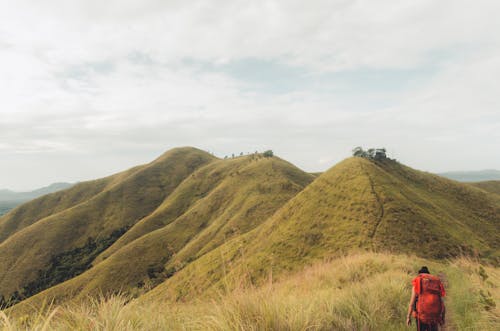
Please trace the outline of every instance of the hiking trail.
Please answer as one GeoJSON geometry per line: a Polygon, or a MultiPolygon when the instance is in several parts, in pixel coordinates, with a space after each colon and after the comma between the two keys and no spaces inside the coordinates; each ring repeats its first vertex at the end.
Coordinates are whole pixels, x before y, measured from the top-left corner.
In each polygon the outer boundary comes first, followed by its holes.
{"type": "Polygon", "coordinates": [[[371,192],[375,197],[379,206],[380,210],[380,212],[378,216],[377,217],[375,225],[370,235],[370,237],[372,240],[372,247],[373,245],[373,238],[374,238],[381,223],[385,214],[384,206],[381,199],[379,194],[377,193],[375,189],[375,185],[373,180],[369,174],[365,169],[363,165],[361,165],[363,171],[366,175],[368,179],[370,186],[371,192]]]}
{"type": "MultiPolygon", "coordinates": [[[[448,309],[446,312],[445,319],[445,324],[439,328],[442,331],[453,331],[457,330],[453,327],[451,316],[448,309]]],[[[443,284],[445,291],[448,290],[449,285],[446,274],[442,273],[437,274],[443,284]]],[[[450,299],[448,298],[447,297],[445,304],[445,308],[447,303],[449,304],[450,299]]]]}

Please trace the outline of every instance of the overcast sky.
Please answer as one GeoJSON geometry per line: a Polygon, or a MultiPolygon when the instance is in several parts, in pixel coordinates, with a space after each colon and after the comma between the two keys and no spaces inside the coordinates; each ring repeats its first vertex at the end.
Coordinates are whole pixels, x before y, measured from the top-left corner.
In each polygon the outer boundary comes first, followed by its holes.
{"type": "Polygon", "coordinates": [[[322,1],[220,1],[116,0],[46,1],[0,0],[0,188],[27,190],[58,181],[72,182],[101,177],[151,160],[172,147],[193,146],[213,152],[218,156],[269,149],[307,171],[323,171],[348,156],[353,146],[386,147],[392,156],[412,167],[433,172],[500,168],[500,2],[476,0],[322,1]]]}

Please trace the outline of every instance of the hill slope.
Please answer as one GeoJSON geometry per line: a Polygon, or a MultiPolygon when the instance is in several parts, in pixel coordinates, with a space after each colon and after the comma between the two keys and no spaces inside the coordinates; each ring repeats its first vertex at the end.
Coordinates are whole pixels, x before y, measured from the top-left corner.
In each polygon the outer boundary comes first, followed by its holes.
{"type": "Polygon", "coordinates": [[[189,265],[145,296],[145,298],[158,298],[174,300],[212,290],[237,287],[242,283],[259,283],[271,273],[276,277],[297,269],[313,261],[360,249],[413,253],[427,258],[443,258],[465,254],[478,254],[497,262],[500,243],[500,199],[496,196],[475,188],[426,173],[417,171],[392,161],[374,162],[359,158],[351,158],[342,162],[323,174],[276,212],[270,219],[248,234],[238,237],[189,265]]]}
{"type": "Polygon", "coordinates": [[[137,223],[111,247],[102,254],[94,263],[94,267],[77,277],[43,292],[27,300],[28,305],[43,301],[48,298],[58,300],[76,297],[82,298],[91,293],[114,291],[118,288],[125,291],[138,287],[151,286],[169,277],[182,267],[216,248],[232,238],[250,231],[268,218],[280,207],[312,181],[313,177],[279,158],[251,157],[215,161],[197,170],[177,187],[154,212],[137,223]]]}
{"type": "Polygon", "coordinates": [[[97,254],[106,248],[124,232],[141,219],[155,210],[174,189],[197,168],[215,160],[212,156],[205,152],[192,148],[180,148],[169,151],[153,162],[98,181],[79,184],[67,191],[40,198],[18,208],[0,219],[0,230],[4,240],[0,244],[0,293],[7,297],[24,288],[24,295],[30,295],[48,282],[52,285],[84,270],[97,254]]]}
{"type": "Polygon", "coordinates": [[[481,265],[476,261],[457,259],[442,261],[432,261],[420,259],[413,256],[369,253],[348,255],[328,262],[322,262],[290,275],[283,281],[277,282],[269,279],[263,287],[243,289],[221,295],[214,299],[191,302],[170,303],[160,300],[148,302],[115,295],[107,299],[96,299],[66,306],[53,307],[47,310],[30,310],[21,318],[11,316],[0,320],[0,328],[6,327],[10,330],[40,330],[44,328],[52,330],[96,330],[96,325],[119,330],[197,330],[201,331],[240,330],[293,330],[326,331],[379,330],[404,331],[409,329],[404,323],[408,301],[411,293],[410,282],[422,265],[428,266],[432,273],[442,277],[447,292],[446,307],[446,330],[498,330],[498,319],[500,307],[494,305],[500,298],[500,269],[481,265]]]}
{"type": "Polygon", "coordinates": [[[471,185],[482,189],[488,192],[493,193],[500,195],[500,181],[485,181],[481,182],[471,183],[471,185]]]}
{"type": "Polygon", "coordinates": [[[69,189],[46,195],[31,201],[23,204],[6,215],[0,218],[0,243],[16,232],[48,216],[70,208],[83,202],[91,198],[104,190],[109,185],[113,183],[120,175],[115,175],[103,179],[80,183],[69,189]]]}
{"type": "Polygon", "coordinates": [[[0,201],[25,201],[33,199],[41,196],[59,191],[70,187],[74,184],[66,183],[53,183],[51,185],[31,191],[23,192],[17,192],[5,189],[0,190],[0,201]]]}
{"type": "Polygon", "coordinates": [[[69,188],[74,184],[64,183],[55,183],[45,187],[33,191],[27,192],[16,192],[9,190],[0,190],[0,217],[17,206],[25,202],[39,197],[48,194],[63,190],[69,188]]]}
{"type": "MultiPolygon", "coordinates": [[[[500,244],[500,197],[478,188],[412,169],[391,160],[373,161],[360,158],[349,158],[316,177],[303,172],[279,158],[245,157],[228,160],[219,160],[195,151],[184,152],[180,155],[191,155],[205,160],[171,182],[168,190],[129,194],[119,205],[109,203],[116,200],[102,197],[117,196],[131,183],[155,183],[160,180],[151,174],[171,174],[171,168],[165,166],[171,155],[136,169],[89,200],[37,222],[15,233],[0,245],[0,253],[11,254],[21,250],[16,259],[0,256],[0,262],[21,273],[23,264],[38,254],[47,259],[40,251],[21,247],[16,242],[25,242],[24,235],[41,223],[44,227],[56,224],[87,232],[71,238],[70,245],[62,248],[53,244],[54,237],[40,241],[49,251],[63,254],[48,260],[56,271],[77,256],[83,255],[90,270],[46,290],[17,305],[18,309],[53,299],[57,301],[83,297],[88,294],[123,290],[141,293],[162,283],[140,299],[181,300],[248,285],[260,284],[271,275],[277,279],[316,261],[360,250],[386,251],[416,254],[425,258],[441,259],[465,254],[476,255],[497,264],[500,244]],[[106,221],[110,222],[106,232],[94,232],[94,238],[87,233],[106,221]],[[129,205],[142,209],[142,213],[129,215],[121,211],[129,205]],[[90,214],[85,225],[79,222],[87,210],[98,210],[100,214],[90,214]]],[[[26,279],[18,281],[11,275],[0,279],[0,285],[18,287],[23,284],[37,287],[26,279]]],[[[53,274],[42,273],[30,279],[40,281],[53,274]]],[[[193,160],[183,158],[181,164],[192,164],[193,160]]]]}

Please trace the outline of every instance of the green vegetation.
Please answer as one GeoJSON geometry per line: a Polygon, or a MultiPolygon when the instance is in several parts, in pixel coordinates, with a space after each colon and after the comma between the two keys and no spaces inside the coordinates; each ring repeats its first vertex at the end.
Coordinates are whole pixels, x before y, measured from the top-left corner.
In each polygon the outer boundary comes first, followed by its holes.
{"type": "Polygon", "coordinates": [[[446,274],[447,279],[470,289],[450,297],[457,311],[469,310],[470,318],[465,313],[452,319],[461,325],[474,325],[468,319],[496,312],[495,277],[500,259],[500,196],[482,189],[409,168],[386,157],[378,157],[377,150],[370,152],[374,157],[352,157],[315,176],[304,172],[276,156],[266,157],[259,153],[221,160],[195,148],[173,149],[153,162],[101,180],[79,184],[65,192],[43,197],[17,208],[0,219],[0,269],[9,271],[0,275],[0,293],[17,293],[20,298],[24,287],[30,295],[43,290],[10,308],[10,313],[21,314],[49,302],[56,304],[77,304],[101,293],[106,295],[120,291],[123,295],[137,297],[139,306],[195,312],[199,309],[200,316],[216,314],[211,309],[220,309],[214,329],[250,328],[253,323],[261,328],[372,329],[397,330],[402,300],[407,301],[407,281],[417,267],[404,260],[405,254],[446,274]],[[286,287],[288,280],[328,260],[344,263],[342,271],[347,272],[349,262],[341,260],[346,254],[355,266],[349,275],[323,273],[321,277],[333,278],[335,282],[308,289],[314,296],[308,297],[307,291],[294,297],[292,288],[286,287]],[[456,258],[463,256],[473,257],[476,269],[463,276],[458,273],[472,262],[456,258]],[[378,306],[361,291],[366,291],[380,302],[385,294],[391,303],[387,306],[378,306]],[[266,285],[271,281],[284,291],[265,293],[266,285]],[[121,236],[112,236],[115,229],[127,229],[121,236]],[[482,308],[475,311],[471,305],[478,302],[482,308]],[[205,300],[218,300],[216,304],[209,304],[205,300]],[[343,300],[331,302],[330,296],[343,300]],[[269,296],[269,304],[262,303],[269,296]]]}
{"type": "MultiPolygon", "coordinates": [[[[74,277],[89,269],[93,260],[102,252],[110,246],[129,229],[125,227],[113,231],[110,236],[100,239],[89,238],[84,246],[67,251],[51,257],[48,268],[42,270],[38,270],[38,275],[36,279],[23,287],[21,291],[15,291],[8,300],[4,300],[3,307],[9,307],[44,290],[74,277]]],[[[1,294],[0,298],[5,298],[1,294]]]]}
{"type": "Polygon", "coordinates": [[[291,275],[286,280],[275,282],[270,273],[262,287],[238,288],[226,293],[220,293],[211,298],[186,302],[170,303],[163,300],[132,300],[125,296],[97,297],[78,303],[71,303],[56,307],[45,306],[35,312],[30,311],[20,315],[0,314],[0,330],[11,331],[30,329],[72,330],[294,330],[409,330],[404,323],[411,290],[410,283],[419,267],[424,264],[444,279],[446,284],[447,328],[451,330],[473,330],[484,331],[495,330],[500,314],[498,307],[484,308],[481,293],[490,293],[493,302],[500,299],[500,273],[497,269],[481,265],[476,261],[464,258],[455,259],[448,262],[438,262],[402,255],[365,253],[345,256],[328,262],[320,262],[291,275]],[[480,273],[481,268],[488,276],[487,280],[482,280],[480,273]]]}
{"type": "MultiPolygon", "coordinates": [[[[66,189],[72,186],[72,184],[66,183],[54,183],[49,186],[42,188],[29,192],[15,192],[8,190],[0,190],[0,217],[6,214],[11,210],[27,201],[31,200],[44,195],[66,189]]],[[[6,236],[4,233],[2,237],[1,226],[0,228],[0,243],[6,236]]]]}
{"type": "Polygon", "coordinates": [[[105,189],[106,186],[112,184],[113,180],[118,179],[119,175],[106,178],[78,184],[69,189],[46,195],[21,205],[10,214],[0,218],[0,243],[10,236],[26,227],[31,225],[48,216],[65,210],[84,202],[90,199],[105,189]]]}
{"type": "Polygon", "coordinates": [[[271,150],[267,150],[263,152],[263,156],[266,157],[273,157],[274,155],[273,151],[271,150]]]}
{"type": "Polygon", "coordinates": [[[112,246],[101,254],[93,263],[94,267],[81,275],[26,300],[26,305],[37,304],[47,298],[65,300],[73,293],[78,299],[99,292],[112,292],[119,288],[128,293],[144,292],[170,278],[202,256],[228,241],[252,230],[260,225],[313,180],[313,176],[276,157],[270,158],[255,158],[251,156],[227,160],[218,160],[201,167],[181,183],[163,202],[155,211],[138,222],[112,246]],[[135,266],[130,273],[130,265],[135,266]]]}
{"type": "Polygon", "coordinates": [[[45,270],[53,256],[84,246],[88,238],[106,238],[116,229],[132,226],[146,216],[152,213],[175,188],[198,168],[214,160],[210,154],[193,148],[178,148],[168,152],[149,164],[131,169],[116,175],[96,181],[83,183],[74,186],[65,193],[58,192],[37,199],[19,207],[0,219],[0,235],[6,239],[0,243],[0,269],[9,271],[0,275],[0,293],[14,293],[38,278],[38,270],[45,270]]]}
{"type": "Polygon", "coordinates": [[[382,160],[387,158],[386,152],[386,148],[371,148],[365,151],[362,147],[355,147],[352,152],[353,156],[358,157],[360,157],[375,160],[382,160]]]}
{"type": "Polygon", "coordinates": [[[340,163],[317,178],[303,190],[291,199],[270,218],[254,230],[233,239],[193,261],[145,296],[181,299],[199,296],[204,293],[216,292],[225,287],[234,288],[243,282],[253,285],[261,284],[271,269],[274,277],[279,278],[312,262],[353,251],[378,251],[416,254],[423,257],[437,259],[450,258],[462,255],[477,256],[498,266],[499,240],[500,200],[495,196],[467,185],[454,182],[426,173],[417,171],[390,160],[375,162],[361,158],[350,158],[340,163]]]}
{"type": "Polygon", "coordinates": [[[487,181],[472,183],[470,184],[476,187],[480,188],[488,192],[493,193],[500,195],[500,181],[496,180],[498,181],[487,181]]]}

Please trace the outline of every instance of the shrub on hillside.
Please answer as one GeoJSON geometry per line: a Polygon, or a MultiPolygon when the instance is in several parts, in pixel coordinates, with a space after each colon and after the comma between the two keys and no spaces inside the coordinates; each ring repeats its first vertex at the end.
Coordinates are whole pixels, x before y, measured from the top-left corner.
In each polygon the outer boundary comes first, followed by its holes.
{"type": "Polygon", "coordinates": [[[358,146],[352,150],[353,156],[357,157],[361,157],[369,159],[378,160],[386,159],[387,157],[386,149],[384,148],[371,148],[366,151],[361,147],[358,146]]]}
{"type": "Polygon", "coordinates": [[[264,157],[273,157],[274,155],[272,150],[266,150],[263,154],[264,157]]]}
{"type": "Polygon", "coordinates": [[[38,274],[36,279],[25,286],[20,291],[16,291],[9,296],[7,300],[0,295],[0,304],[7,308],[48,288],[63,282],[76,276],[89,269],[93,260],[102,252],[109,247],[120,237],[127,231],[128,227],[123,227],[112,232],[108,237],[95,239],[89,237],[84,246],[75,248],[71,250],[52,256],[50,260],[50,265],[44,270],[38,270],[38,274]]]}

